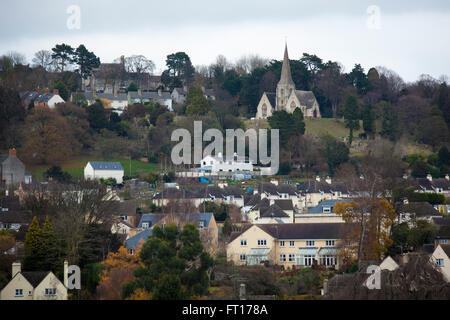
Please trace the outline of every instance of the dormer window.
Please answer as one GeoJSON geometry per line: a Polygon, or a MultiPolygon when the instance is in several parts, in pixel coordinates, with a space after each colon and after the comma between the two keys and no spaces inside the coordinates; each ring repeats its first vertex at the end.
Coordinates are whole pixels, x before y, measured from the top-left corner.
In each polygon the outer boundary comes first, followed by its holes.
{"type": "Polygon", "coordinates": [[[142,228],[144,229],[148,229],[150,226],[150,222],[145,222],[143,223],[142,224],[142,228]]]}
{"type": "Polygon", "coordinates": [[[323,213],[331,213],[331,208],[329,207],[323,207],[323,213]]]}

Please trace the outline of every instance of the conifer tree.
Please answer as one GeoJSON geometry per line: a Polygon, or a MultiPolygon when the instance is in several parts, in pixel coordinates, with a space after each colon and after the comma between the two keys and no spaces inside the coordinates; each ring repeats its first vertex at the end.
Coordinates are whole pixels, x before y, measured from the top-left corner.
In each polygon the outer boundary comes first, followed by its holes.
{"type": "Polygon", "coordinates": [[[26,234],[24,245],[25,251],[26,256],[24,262],[24,269],[29,271],[36,270],[40,269],[40,263],[42,260],[41,253],[42,253],[41,249],[41,245],[42,231],[39,224],[37,217],[35,216],[32,221],[26,234]]]}

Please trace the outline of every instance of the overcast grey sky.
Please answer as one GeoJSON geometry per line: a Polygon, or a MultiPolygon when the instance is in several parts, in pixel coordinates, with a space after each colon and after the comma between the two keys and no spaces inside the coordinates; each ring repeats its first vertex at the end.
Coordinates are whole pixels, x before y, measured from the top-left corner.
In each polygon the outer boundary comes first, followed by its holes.
{"type": "Polygon", "coordinates": [[[442,75],[450,75],[450,1],[407,1],[403,0],[377,1],[355,0],[314,1],[292,0],[185,0],[159,1],[63,0],[15,0],[4,4],[0,14],[0,54],[12,50],[24,53],[30,62],[35,51],[42,49],[50,50],[56,43],[67,43],[75,47],[82,43],[101,58],[102,62],[109,62],[122,55],[142,54],[154,61],[158,72],[163,71],[166,55],[178,51],[185,51],[191,58],[194,65],[213,63],[217,55],[222,54],[232,61],[245,54],[257,54],[270,59],[282,59],[284,42],[287,37],[291,59],[298,59],[304,52],[315,54],[324,59],[342,62],[348,72],[355,63],[360,63],[367,70],[371,67],[381,65],[394,70],[407,81],[414,81],[422,74],[429,74],[437,79],[442,75]],[[69,29],[66,24],[71,15],[66,11],[72,4],[80,7],[81,29],[69,29]],[[366,13],[371,4],[380,8],[379,25],[375,13],[366,13]]]}

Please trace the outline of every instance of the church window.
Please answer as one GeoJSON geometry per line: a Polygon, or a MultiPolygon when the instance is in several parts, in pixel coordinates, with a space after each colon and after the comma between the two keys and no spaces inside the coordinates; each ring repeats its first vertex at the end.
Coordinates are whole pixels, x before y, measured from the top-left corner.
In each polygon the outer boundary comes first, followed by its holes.
{"type": "Polygon", "coordinates": [[[294,110],[296,109],[296,105],[294,101],[292,101],[291,104],[291,109],[294,110]]]}
{"type": "Polygon", "coordinates": [[[265,104],[263,104],[262,109],[262,115],[263,117],[267,117],[267,105],[265,104]]]}

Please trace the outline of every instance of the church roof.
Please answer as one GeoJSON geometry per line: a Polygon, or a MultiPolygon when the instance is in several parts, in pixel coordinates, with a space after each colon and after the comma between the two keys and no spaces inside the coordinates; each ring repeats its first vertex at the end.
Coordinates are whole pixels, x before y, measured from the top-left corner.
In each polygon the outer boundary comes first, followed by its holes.
{"type": "Polygon", "coordinates": [[[311,91],[309,91],[295,90],[295,93],[301,105],[305,105],[307,108],[308,109],[313,108],[314,104],[316,101],[316,99],[313,92],[311,91]]]}
{"type": "Polygon", "coordinates": [[[276,93],[270,93],[266,92],[266,95],[272,107],[275,108],[276,104],[276,93]]]}
{"type": "Polygon", "coordinates": [[[287,44],[286,43],[284,57],[282,68],[281,77],[279,83],[280,84],[281,84],[295,85],[292,79],[290,64],[289,60],[287,44]]]}

